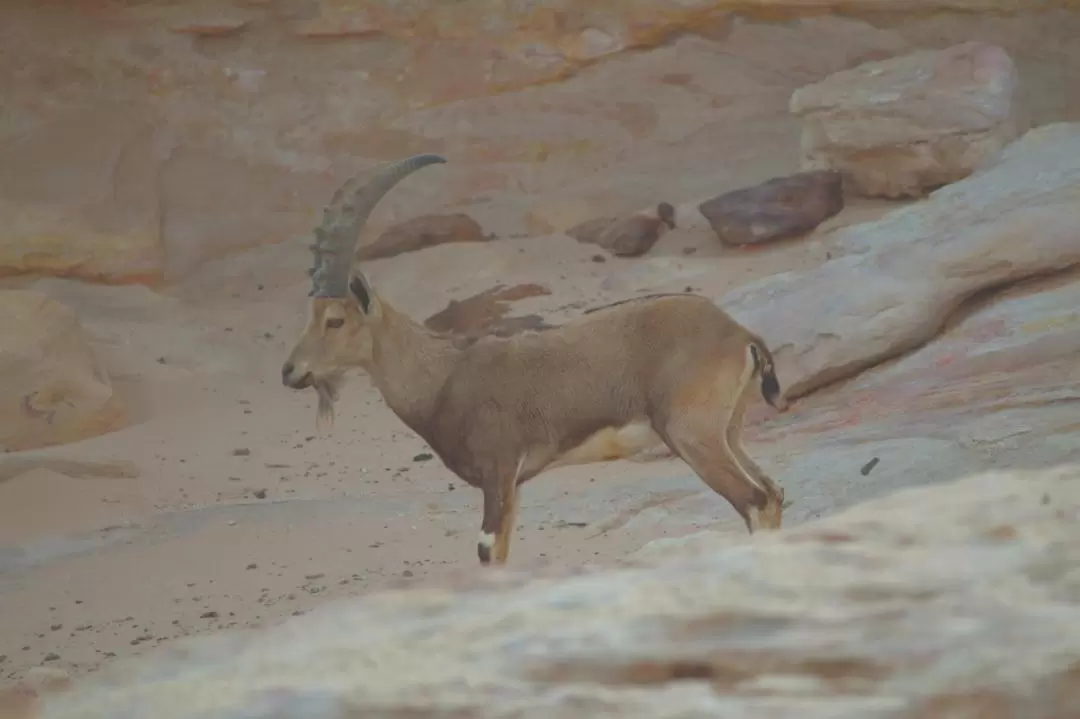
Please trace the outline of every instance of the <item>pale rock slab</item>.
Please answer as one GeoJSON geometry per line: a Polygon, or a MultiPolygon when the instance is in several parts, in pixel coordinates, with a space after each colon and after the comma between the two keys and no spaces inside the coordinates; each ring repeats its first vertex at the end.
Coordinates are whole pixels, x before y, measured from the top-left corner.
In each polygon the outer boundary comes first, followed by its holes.
{"type": "Polygon", "coordinates": [[[1014,62],[1002,48],[979,42],[967,42],[941,50],[924,50],[842,71],[793,92],[788,109],[802,120],[802,167],[807,170],[833,169],[842,171],[854,189],[868,197],[918,197],[939,186],[964,178],[1017,136],[1014,99],[1018,78],[1014,62]]]}
{"type": "Polygon", "coordinates": [[[618,567],[580,571],[548,570],[539,576],[499,571],[466,573],[442,586],[382,593],[336,603],[272,628],[177,642],[142,658],[113,664],[65,689],[44,694],[35,714],[42,719],[102,719],[128,715],[217,719],[301,716],[316,719],[347,716],[476,717],[764,717],[895,719],[903,717],[1067,717],[1080,713],[1080,614],[1076,557],[1080,555],[1080,477],[1075,466],[1055,470],[980,475],[942,486],[908,490],[792,530],[747,539],[704,533],[655,547],[618,567]]]}
{"type": "Polygon", "coordinates": [[[742,287],[717,300],[734,317],[761,334],[776,355],[779,380],[789,398],[798,397],[925,343],[939,332],[948,317],[966,300],[981,290],[1011,283],[1038,274],[1065,269],[1080,261],[1080,124],[1056,123],[1031,130],[987,164],[982,172],[932,193],[926,200],[894,211],[879,220],[844,228],[834,235],[834,258],[812,272],[779,274],[742,287]]]}
{"type": "Polygon", "coordinates": [[[124,425],[126,413],[123,405],[114,392],[109,379],[87,342],[75,313],[69,308],[39,293],[25,290],[0,291],[0,402],[0,448],[9,452],[71,442],[107,432],[124,425]]]}

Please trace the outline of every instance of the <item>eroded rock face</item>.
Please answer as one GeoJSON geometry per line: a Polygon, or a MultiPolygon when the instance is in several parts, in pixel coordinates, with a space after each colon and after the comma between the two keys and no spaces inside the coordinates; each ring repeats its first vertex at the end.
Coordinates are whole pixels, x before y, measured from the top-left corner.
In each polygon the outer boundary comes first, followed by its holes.
{"type": "Polygon", "coordinates": [[[125,420],[124,407],[114,393],[109,379],[88,345],[75,314],[67,307],[37,292],[18,290],[0,291],[0,410],[0,448],[9,452],[69,442],[101,434],[121,426],[125,420]]]}
{"type": "Polygon", "coordinates": [[[317,719],[344,716],[580,717],[795,716],[804,718],[1068,717],[1080,712],[1080,614],[1076,568],[1080,549],[1080,473],[1072,467],[1039,472],[982,475],[937,487],[908,490],[802,527],[749,539],[707,533],[650,545],[626,567],[536,578],[503,572],[468,572],[447,587],[380,594],[331,605],[272,629],[190,640],[135,661],[114,664],[40,703],[41,719],[100,719],[147,713],[163,718],[195,715],[207,718],[302,716],[317,719]]]}
{"type": "Polygon", "coordinates": [[[975,175],[934,192],[927,200],[893,211],[880,220],[848,227],[834,234],[834,258],[813,272],[779,274],[740,288],[717,301],[737,319],[761,334],[776,355],[779,379],[788,397],[794,398],[919,345],[934,336],[959,305],[978,291],[1080,263],[1080,208],[1074,199],[1080,188],[1080,124],[1060,123],[1032,129],[975,175]]]}
{"type": "Polygon", "coordinates": [[[865,195],[893,198],[922,195],[928,190],[964,178],[1016,137],[1017,130],[1013,103],[1018,74],[1012,60],[1003,49],[986,43],[968,42],[942,50],[925,50],[835,73],[822,81],[799,89],[791,96],[790,111],[803,119],[802,146],[804,169],[834,169],[842,171],[856,190],[865,195]]]}
{"type": "Polygon", "coordinates": [[[0,213],[6,218],[0,230],[0,274],[37,273],[115,281],[142,281],[160,278],[164,265],[164,248],[160,234],[161,214],[157,189],[158,158],[155,149],[160,139],[150,121],[127,109],[97,107],[69,112],[52,118],[0,147],[0,213]]]}
{"type": "MultiPolygon", "coordinates": [[[[0,272],[37,272],[113,282],[181,280],[207,260],[304,234],[316,223],[323,203],[347,177],[376,163],[418,152],[443,152],[452,160],[440,177],[417,176],[395,189],[371,218],[372,233],[417,213],[469,211],[489,232],[546,234],[664,196],[671,201],[704,198],[739,185],[716,186],[716,167],[729,179],[751,172],[790,173],[798,136],[785,108],[792,91],[864,58],[896,55],[915,47],[900,32],[822,13],[833,1],[765,0],[735,4],[723,0],[598,0],[585,9],[569,0],[421,2],[381,0],[310,2],[295,12],[283,12],[274,3],[249,2],[233,7],[197,0],[170,3],[91,3],[61,16],[36,3],[5,3],[0,9],[5,111],[0,127],[0,211],[10,220],[0,232],[0,272]],[[751,7],[809,15],[790,27],[732,20],[751,7]],[[616,62],[600,62],[624,50],[666,45],[616,62]],[[523,93],[505,92],[537,82],[552,84],[523,93]],[[578,73],[582,82],[550,83],[578,73]]],[[[1046,52],[1021,38],[1050,23],[1035,15],[1016,39],[980,23],[978,33],[1001,39],[1021,64],[1058,63],[1070,73],[1071,26],[1047,39],[1046,52]]],[[[845,9],[1024,9],[1021,0],[927,0],[914,5],[896,0],[844,0],[845,9]]],[[[1073,117],[1072,107],[1032,81],[1039,120],[1073,117]]],[[[952,25],[940,38],[965,38],[972,33],[952,25]]]]}
{"type": "Polygon", "coordinates": [[[788,177],[774,178],[755,186],[724,194],[703,203],[697,208],[707,220],[722,244],[731,246],[750,245],[791,238],[810,232],[822,222],[840,212],[844,207],[842,174],[831,169],[801,173],[788,177]]]}
{"type": "Polygon", "coordinates": [[[446,243],[479,242],[487,240],[480,225],[468,215],[463,213],[442,215],[425,215],[416,217],[388,228],[375,242],[361,247],[357,253],[357,260],[370,260],[386,258],[446,243]]]}

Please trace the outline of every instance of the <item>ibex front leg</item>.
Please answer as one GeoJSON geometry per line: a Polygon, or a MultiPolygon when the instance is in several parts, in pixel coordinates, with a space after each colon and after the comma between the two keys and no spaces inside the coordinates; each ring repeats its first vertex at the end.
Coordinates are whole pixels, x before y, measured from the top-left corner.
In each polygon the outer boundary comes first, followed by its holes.
{"type": "Polygon", "coordinates": [[[511,538],[516,522],[518,506],[517,472],[500,474],[483,487],[484,503],[482,525],[478,543],[478,556],[482,565],[497,564],[505,564],[508,557],[511,538]]]}

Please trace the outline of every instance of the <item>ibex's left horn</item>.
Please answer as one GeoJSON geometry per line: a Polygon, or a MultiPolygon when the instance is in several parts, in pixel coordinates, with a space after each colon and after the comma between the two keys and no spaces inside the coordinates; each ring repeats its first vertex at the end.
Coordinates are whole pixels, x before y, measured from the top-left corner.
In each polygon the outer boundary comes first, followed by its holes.
{"type": "Polygon", "coordinates": [[[409,174],[427,165],[446,163],[445,158],[432,154],[421,154],[392,164],[383,168],[367,184],[359,184],[359,178],[352,178],[341,186],[324,212],[322,221],[315,231],[315,241],[311,248],[315,258],[312,275],[312,295],[320,297],[343,297],[347,295],[351,267],[361,232],[371,212],[386,193],[409,174]]]}

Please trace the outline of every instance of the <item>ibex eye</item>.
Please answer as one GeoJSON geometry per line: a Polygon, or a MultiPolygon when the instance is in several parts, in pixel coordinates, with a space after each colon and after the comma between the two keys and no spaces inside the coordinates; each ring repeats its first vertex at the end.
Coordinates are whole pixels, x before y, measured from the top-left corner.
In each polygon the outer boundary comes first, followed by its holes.
{"type": "Polygon", "coordinates": [[[344,323],[344,318],[330,318],[326,320],[326,327],[330,329],[334,329],[342,327],[344,323]]]}

